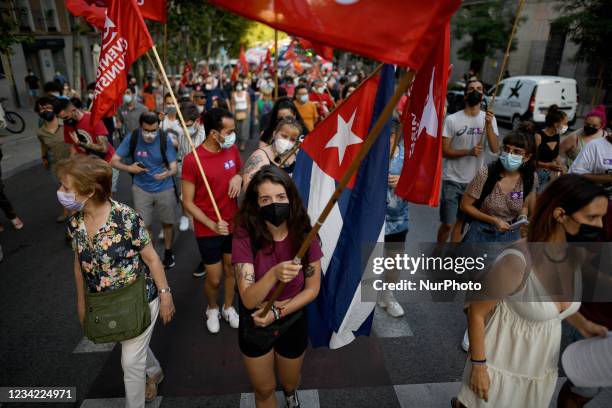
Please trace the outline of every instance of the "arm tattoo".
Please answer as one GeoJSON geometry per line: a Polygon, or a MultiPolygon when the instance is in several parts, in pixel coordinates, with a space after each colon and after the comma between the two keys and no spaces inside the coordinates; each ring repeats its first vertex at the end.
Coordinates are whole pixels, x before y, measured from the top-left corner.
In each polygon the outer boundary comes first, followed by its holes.
{"type": "Polygon", "coordinates": [[[315,272],[315,267],[309,264],[304,272],[304,276],[307,278],[309,278],[313,276],[315,272]]]}
{"type": "Polygon", "coordinates": [[[239,263],[234,265],[235,278],[239,283],[242,279],[243,280],[248,283],[251,284],[255,282],[255,279],[254,272],[246,270],[246,264],[242,263],[239,263]]]}
{"type": "Polygon", "coordinates": [[[254,154],[249,157],[249,158],[245,164],[244,168],[243,169],[243,174],[248,174],[253,172],[261,166],[262,159],[260,155],[258,154],[254,154]]]}

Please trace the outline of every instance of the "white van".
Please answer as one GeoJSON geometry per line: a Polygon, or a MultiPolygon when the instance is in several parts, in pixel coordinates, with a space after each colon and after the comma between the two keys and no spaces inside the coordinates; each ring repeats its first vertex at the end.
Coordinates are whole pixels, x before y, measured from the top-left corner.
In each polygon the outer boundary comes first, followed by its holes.
{"type": "MultiPolygon", "coordinates": [[[[544,125],[546,113],[549,107],[554,104],[567,113],[570,123],[573,124],[576,118],[577,102],[577,91],[576,80],[567,78],[552,76],[518,76],[507,78],[500,82],[493,110],[498,121],[509,122],[515,129],[522,118],[531,118],[539,126],[544,125]]],[[[487,101],[490,106],[494,87],[487,92],[487,101]]]]}

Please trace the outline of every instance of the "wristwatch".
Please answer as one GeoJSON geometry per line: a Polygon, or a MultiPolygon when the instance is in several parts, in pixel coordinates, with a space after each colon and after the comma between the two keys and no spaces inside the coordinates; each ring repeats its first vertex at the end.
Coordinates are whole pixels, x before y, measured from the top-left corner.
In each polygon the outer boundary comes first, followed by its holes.
{"type": "Polygon", "coordinates": [[[161,293],[171,293],[171,289],[170,287],[166,287],[166,288],[159,289],[158,292],[161,293]]]}

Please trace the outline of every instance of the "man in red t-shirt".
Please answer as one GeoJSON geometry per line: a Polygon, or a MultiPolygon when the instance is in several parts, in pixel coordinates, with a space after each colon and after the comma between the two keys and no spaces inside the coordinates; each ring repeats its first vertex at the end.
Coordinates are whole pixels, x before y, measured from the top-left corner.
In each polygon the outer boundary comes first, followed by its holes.
{"type": "Polygon", "coordinates": [[[219,311],[217,303],[218,292],[222,277],[224,276],[224,303],[222,315],[232,328],[238,328],[239,318],[233,304],[235,281],[231,263],[231,251],[233,218],[237,211],[237,198],[240,193],[242,181],[240,174],[241,162],[239,152],[235,145],[235,122],[230,111],[218,108],[214,108],[206,112],[205,118],[206,128],[206,139],[196,150],[222,219],[218,220],[209,195],[196,162],[193,152],[186,155],[183,160],[182,175],[182,197],[184,209],[193,217],[196,238],[206,272],[204,290],[209,303],[206,311],[207,327],[211,333],[217,333],[219,329],[219,311]]]}
{"type": "Polygon", "coordinates": [[[326,91],[326,87],[322,80],[315,80],[312,87],[312,91],[309,96],[310,101],[314,102],[317,106],[320,120],[324,119],[331,111],[334,107],[334,103],[331,97],[326,91]]]}
{"type": "MultiPolygon", "coordinates": [[[[92,126],[90,122],[91,113],[83,111],[81,101],[77,98],[69,99],[60,99],[54,110],[57,116],[63,120],[64,128],[64,142],[71,145],[71,155],[77,154],[90,155],[94,155],[110,163],[110,161],[115,152],[113,146],[109,142],[108,131],[103,122],[101,120],[92,126]]],[[[119,171],[113,168],[112,183],[112,192],[116,193],[119,171]]]]}
{"type": "Polygon", "coordinates": [[[64,142],[71,145],[71,154],[95,155],[109,162],[115,151],[108,141],[108,131],[101,120],[92,126],[90,122],[91,113],[82,111],[80,106],[74,106],[80,104],[74,99],[60,99],[55,109],[56,114],[63,120],[64,128],[64,142]]]}

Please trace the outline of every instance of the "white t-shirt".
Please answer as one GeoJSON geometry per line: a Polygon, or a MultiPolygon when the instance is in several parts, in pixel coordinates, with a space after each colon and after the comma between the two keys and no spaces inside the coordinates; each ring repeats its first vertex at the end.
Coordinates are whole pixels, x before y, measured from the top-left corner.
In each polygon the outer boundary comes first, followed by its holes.
{"type": "Polygon", "coordinates": [[[178,119],[171,120],[167,115],[161,123],[161,129],[167,132],[170,137],[172,138],[173,142],[177,140],[178,136],[180,135],[182,131],[180,123],[178,119]]]}
{"type": "MultiPolygon", "coordinates": [[[[577,157],[573,162],[569,170],[570,173],[581,174],[612,174],[612,144],[605,136],[591,141],[584,146],[577,157]]],[[[609,183],[604,186],[608,195],[612,197],[612,183],[609,183]]]]}
{"type": "MultiPolygon", "coordinates": [[[[477,116],[469,116],[462,110],[446,117],[443,128],[443,137],[451,138],[450,146],[454,149],[459,150],[470,150],[475,146],[480,143],[485,124],[485,112],[481,111],[477,116]]],[[[476,175],[479,169],[482,168],[485,162],[485,152],[483,151],[478,157],[472,156],[465,156],[458,158],[445,158],[443,164],[443,180],[448,180],[460,183],[469,183],[476,175]]],[[[496,135],[499,135],[496,121],[493,117],[492,127],[496,135]]],[[[483,149],[488,149],[488,143],[486,138],[483,149]]]]}

